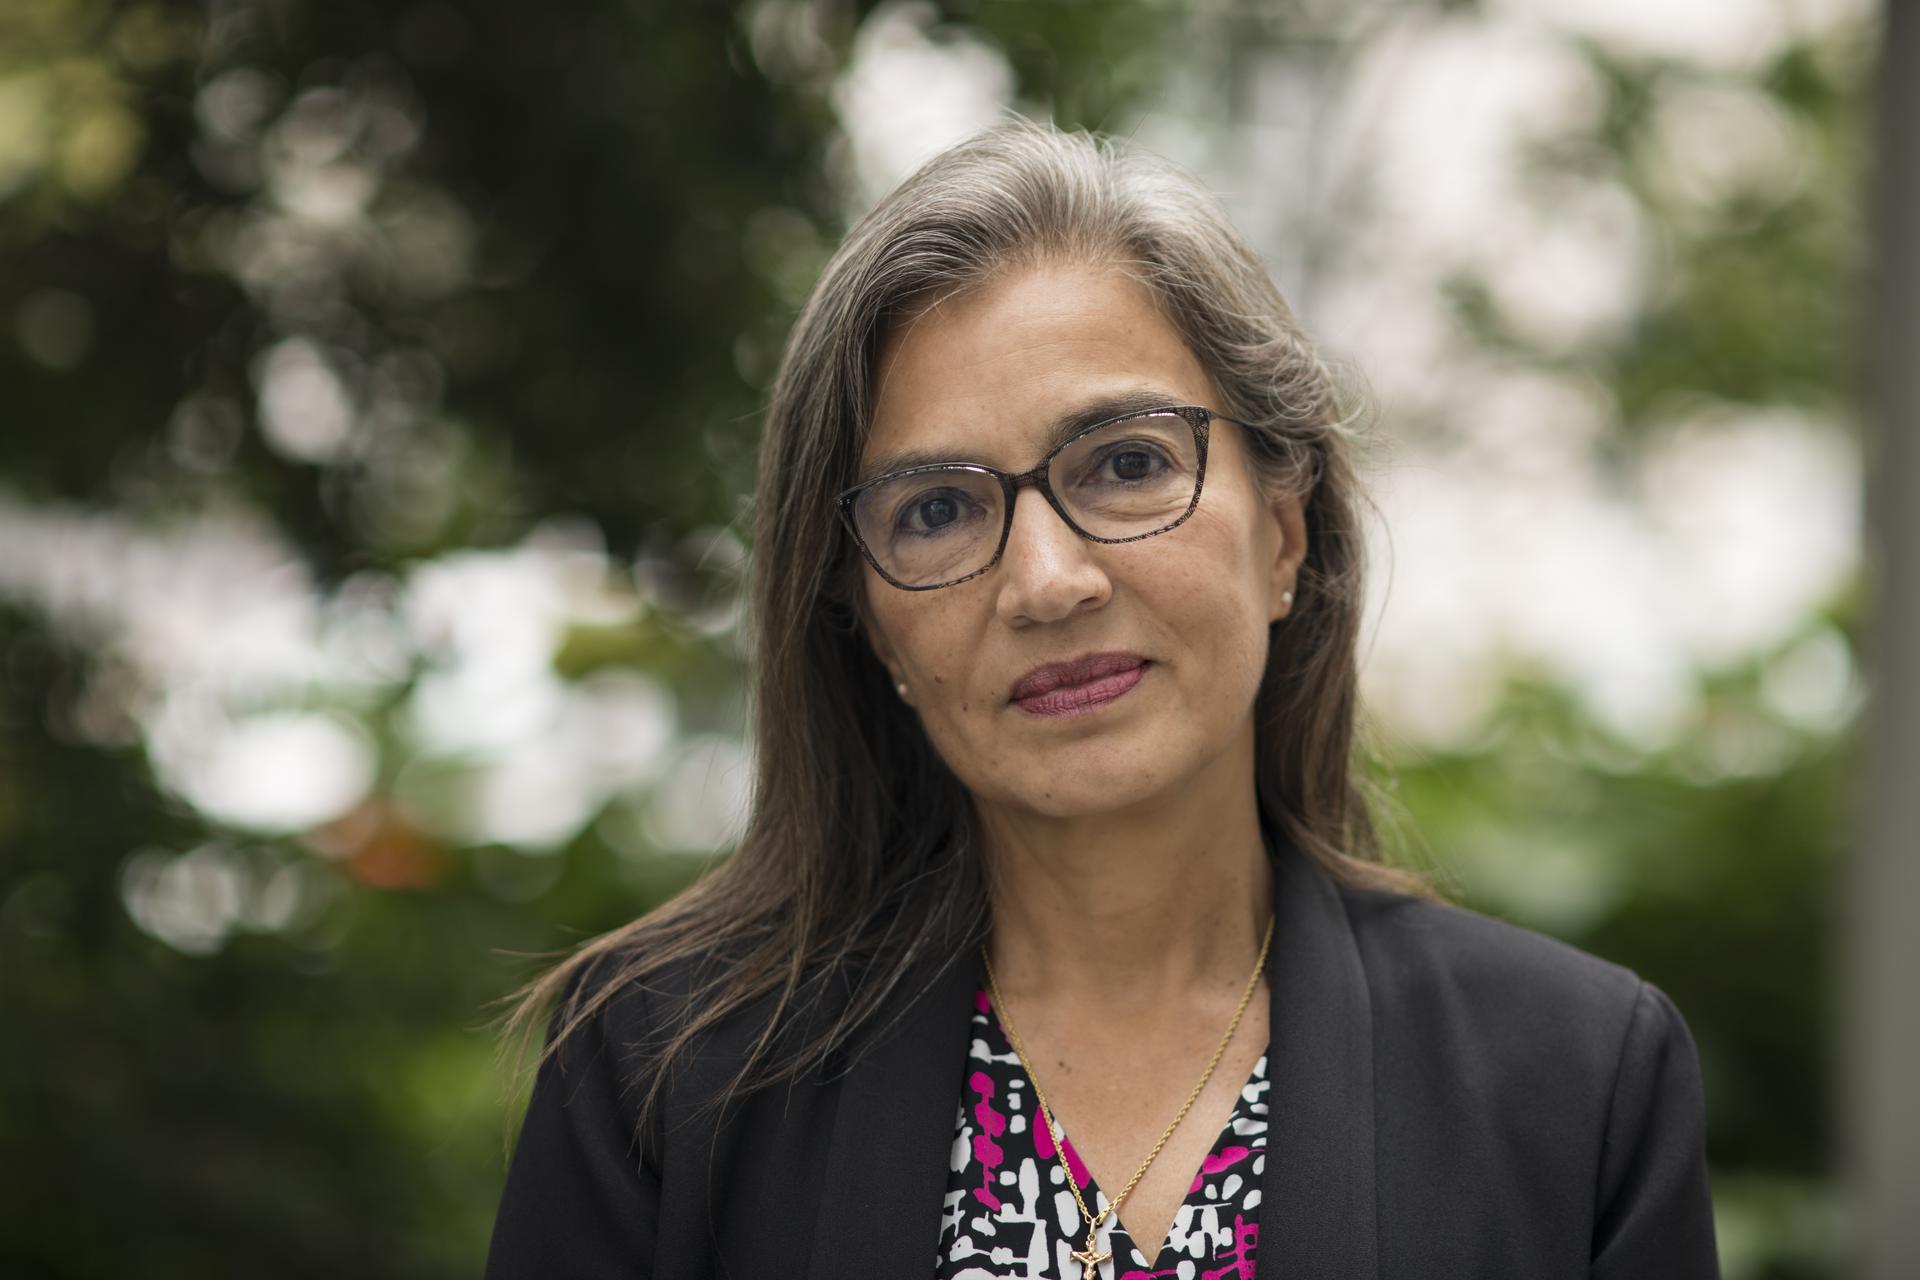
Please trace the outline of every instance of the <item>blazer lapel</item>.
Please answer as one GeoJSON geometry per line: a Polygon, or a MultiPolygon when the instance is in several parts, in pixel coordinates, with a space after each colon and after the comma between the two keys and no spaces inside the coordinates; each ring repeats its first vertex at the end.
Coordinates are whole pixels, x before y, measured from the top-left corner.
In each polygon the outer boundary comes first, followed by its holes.
{"type": "Polygon", "coordinates": [[[807,1273],[809,1280],[848,1280],[852,1277],[894,1278],[931,1274],[936,1265],[939,1226],[971,1032],[974,993],[983,978],[977,947],[967,947],[940,967],[924,966],[909,974],[892,1004],[909,1001],[893,1020],[862,1039],[852,1065],[841,1078],[838,1104],[824,1168],[824,1184],[807,1273]]]}
{"type": "Polygon", "coordinates": [[[1270,989],[1269,1117],[1256,1257],[1259,1280],[1372,1280],[1377,1274],[1373,1060],[1370,999],[1365,974],[1339,893],[1331,880],[1282,837],[1276,837],[1276,921],[1267,970],[1270,989]]]}

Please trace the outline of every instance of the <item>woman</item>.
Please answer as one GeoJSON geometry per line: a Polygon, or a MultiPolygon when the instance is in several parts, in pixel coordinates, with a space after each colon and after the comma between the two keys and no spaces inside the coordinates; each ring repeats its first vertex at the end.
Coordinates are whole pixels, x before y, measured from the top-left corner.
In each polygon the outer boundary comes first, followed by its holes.
{"type": "Polygon", "coordinates": [[[659,911],[587,946],[530,987],[515,1016],[523,1035],[559,994],[492,1240],[489,1277],[1253,1277],[1715,1277],[1697,1056],[1681,1017],[1664,994],[1615,964],[1440,901],[1414,874],[1381,865],[1350,769],[1361,590],[1355,480],[1329,379],[1258,260],[1192,178],[1112,142],[1012,123],[937,156],[858,223],[832,260],[795,325],[771,399],[756,498],[751,612],[757,773],[748,832],[730,859],[659,911]]]}

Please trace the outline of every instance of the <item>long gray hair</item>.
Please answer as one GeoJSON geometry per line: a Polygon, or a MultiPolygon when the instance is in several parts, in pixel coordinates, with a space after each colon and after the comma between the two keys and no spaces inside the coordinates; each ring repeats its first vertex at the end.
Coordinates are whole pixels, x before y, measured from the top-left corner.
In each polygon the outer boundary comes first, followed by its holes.
{"type": "Polygon", "coordinates": [[[1223,413],[1247,427],[1260,483],[1270,495],[1303,498],[1308,548],[1292,613],[1274,628],[1256,705],[1256,781],[1261,815],[1340,883],[1437,897],[1422,875],[1382,863],[1368,807],[1353,775],[1363,545],[1353,464],[1332,381],[1261,262],[1200,183],[1173,164],[1110,139],[1016,120],[981,133],[930,160],[856,223],[828,264],[794,325],[770,396],[755,499],[748,615],[755,769],[750,816],[738,848],[693,885],[651,913],[586,944],[518,991],[507,1027],[523,1047],[550,1001],[564,995],[542,1060],[619,988],[686,957],[726,956],[691,1002],[639,1106],[643,1133],[668,1067],[704,1032],[755,1000],[771,1009],[720,1106],[737,1091],[801,1077],[850,1040],[918,964],[978,942],[989,927],[989,900],[967,792],[940,759],[865,640],[862,561],[835,515],[834,494],[852,483],[866,437],[875,354],[890,323],[1007,268],[1051,260],[1116,266],[1143,282],[1224,394],[1223,413]],[[856,973],[849,999],[815,1038],[796,1047],[777,1034],[817,979],[856,973]],[[575,982],[590,965],[608,981],[575,982]]]}

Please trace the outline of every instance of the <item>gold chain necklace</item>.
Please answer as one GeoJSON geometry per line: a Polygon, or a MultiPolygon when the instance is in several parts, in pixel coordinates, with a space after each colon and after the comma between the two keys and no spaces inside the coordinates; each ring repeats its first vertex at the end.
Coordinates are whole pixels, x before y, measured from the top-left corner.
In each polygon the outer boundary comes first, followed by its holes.
{"type": "Polygon", "coordinates": [[[1082,1280],[1095,1280],[1097,1263],[1111,1257],[1111,1252],[1096,1252],[1099,1224],[1110,1214],[1117,1214],[1119,1205],[1142,1177],[1208,1082],[1232,1037],[1262,973],[1274,929],[1274,919],[1269,919],[1255,967],[1229,1026],[1197,1084],[1118,1196],[1110,1197],[1108,1205],[1096,1216],[1087,1207],[1065,1155],[1063,1135],[1057,1131],[1037,1078],[1026,1055],[996,983],[984,941],[980,949],[995,1011],[1034,1089],[1044,1124],[1052,1141],[1068,1187],[1089,1227],[1085,1248],[1069,1255],[1083,1266],[1082,1280]]]}

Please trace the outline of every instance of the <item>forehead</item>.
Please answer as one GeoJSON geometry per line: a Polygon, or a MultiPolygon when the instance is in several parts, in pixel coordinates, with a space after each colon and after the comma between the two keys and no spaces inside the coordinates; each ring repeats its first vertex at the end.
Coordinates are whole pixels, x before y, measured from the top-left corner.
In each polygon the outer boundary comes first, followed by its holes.
{"type": "Polygon", "coordinates": [[[861,453],[860,480],[898,468],[903,458],[981,461],[1004,466],[1031,465],[1067,420],[1089,420],[1105,406],[1117,413],[1168,404],[1219,405],[1215,385],[1144,286],[1115,266],[1060,264],[1012,269],[922,312],[887,335],[877,355],[871,427],[861,453]]]}

